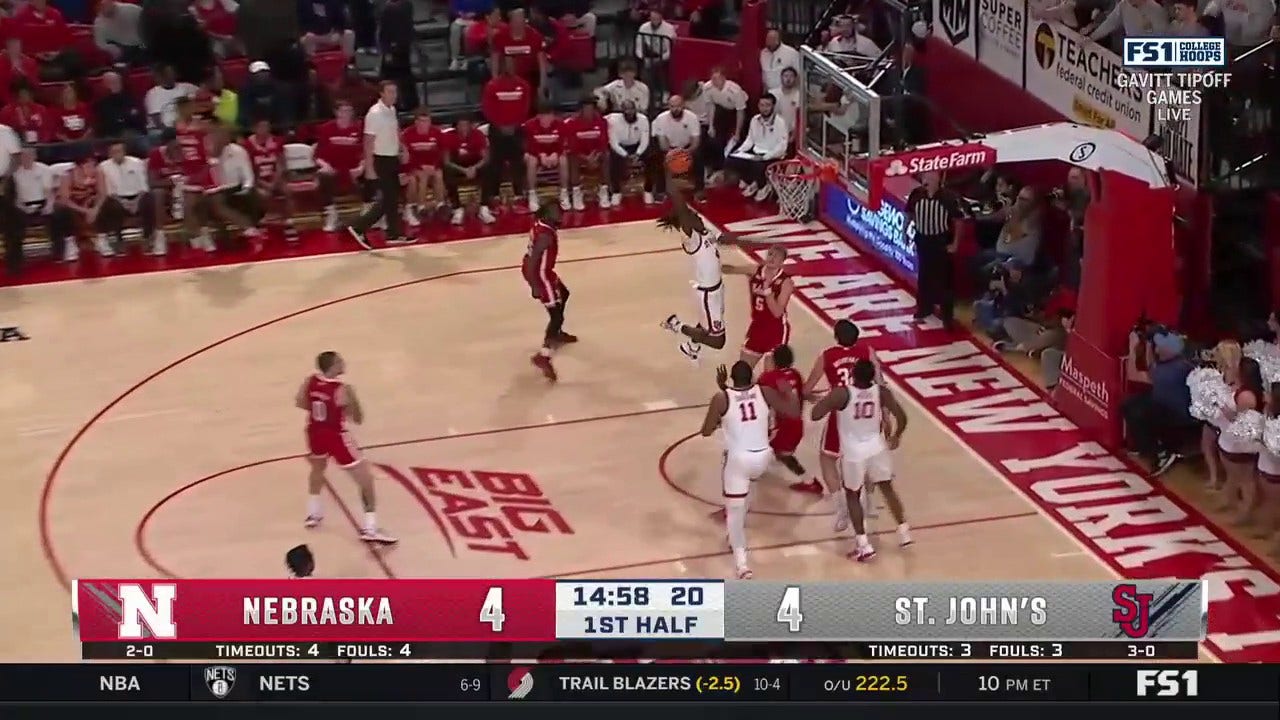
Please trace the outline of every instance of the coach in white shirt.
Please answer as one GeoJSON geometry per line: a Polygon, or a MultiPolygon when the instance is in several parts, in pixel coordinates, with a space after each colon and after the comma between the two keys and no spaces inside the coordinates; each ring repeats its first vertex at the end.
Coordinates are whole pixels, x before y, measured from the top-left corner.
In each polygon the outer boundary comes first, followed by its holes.
{"type": "Polygon", "coordinates": [[[787,122],[775,112],[776,102],[772,94],[767,93],[758,100],[758,113],[750,122],[746,139],[729,157],[729,166],[738,174],[743,192],[758,201],[766,200],[773,190],[766,178],[766,169],[768,165],[784,156],[787,152],[790,132],[787,122]]]}
{"type": "Polygon", "coordinates": [[[632,161],[638,159],[643,164],[644,178],[644,200],[646,204],[653,204],[653,167],[662,163],[655,163],[653,156],[649,151],[651,144],[651,124],[646,116],[639,113],[633,101],[625,101],[622,106],[622,111],[608,115],[606,119],[610,149],[609,172],[612,205],[617,206],[622,199],[622,187],[632,161]]]}
{"type": "Polygon", "coordinates": [[[100,214],[107,237],[119,246],[123,244],[122,232],[127,218],[137,216],[144,237],[149,243],[148,253],[152,255],[165,255],[166,249],[163,233],[156,233],[154,207],[147,176],[148,170],[145,162],[138,158],[127,155],[124,141],[116,141],[110,145],[107,159],[99,163],[99,171],[103,179],[106,196],[100,214]]]}
{"type": "MultiPolygon", "coordinates": [[[[10,232],[16,236],[16,243],[6,245],[6,260],[10,252],[21,252],[28,226],[42,216],[46,218],[52,213],[56,189],[52,169],[47,165],[37,161],[35,148],[30,146],[22,148],[12,174],[15,210],[12,229],[7,229],[6,240],[10,232]]],[[[21,268],[21,260],[16,265],[10,264],[11,275],[21,268]]],[[[4,161],[7,165],[12,161],[6,156],[4,161]]]]}
{"type": "Polygon", "coordinates": [[[656,145],[655,152],[658,166],[655,170],[655,191],[659,193],[665,192],[666,173],[664,160],[667,152],[673,149],[683,149],[689,152],[693,162],[691,174],[695,189],[700,192],[704,187],[704,165],[701,152],[703,140],[701,126],[696,115],[685,107],[685,99],[678,95],[673,95],[668,102],[668,110],[661,113],[653,120],[651,130],[656,145]]]}
{"type": "Polygon", "coordinates": [[[400,128],[396,106],[398,95],[396,82],[384,80],[380,86],[379,100],[372,105],[366,114],[364,122],[364,165],[367,179],[375,181],[379,195],[365,212],[345,229],[353,240],[367,251],[373,249],[366,236],[367,231],[380,220],[385,219],[387,227],[387,243],[392,244],[410,243],[414,240],[404,234],[402,225],[400,173],[400,128]]]}
{"type": "Polygon", "coordinates": [[[766,35],[764,48],[760,50],[760,61],[763,85],[766,91],[773,91],[782,85],[781,74],[787,68],[791,68],[798,72],[801,65],[801,58],[799,52],[794,48],[782,43],[779,31],[775,29],[769,29],[766,35]]]}
{"type": "Polygon", "coordinates": [[[635,53],[637,58],[646,63],[653,61],[669,61],[672,48],[677,36],[677,32],[675,26],[664,20],[662,12],[656,8],[649,11],[649,22],[642,24],[638,29],[635,42],[635,53]]]}
{"type": "Polygon", "coordinates": [[[624,59],[618,63],[618,78],[596,89],[593,94],[602,113],[619,111],[625,101],[632,101],[641,112],[648,113],[652,97],[650,89],[645,83],[637,79],[637,63],[631,59],[624,59]]]}
{"type": "Polygon", "coordinates": [[[702,94],[711,107],[711,120],[706,144],[704,148],[704,161],[714,172],[723,169],[725,155],[740,142],[744,129],[748,99],[748,93],[737,83],[728,79],[722,67],[714,67],[709,80],[702,85],[702,94]]]}
{"type": "Polygon", "coordinates": [[[801,122],[800,111],[802,100],[798,71],[793,68],[784,68],[781,74],[781,85],[771,92],[775,100],[775,113],[786,122],[794,140],[798,136],[798,128],[801,122]]]}

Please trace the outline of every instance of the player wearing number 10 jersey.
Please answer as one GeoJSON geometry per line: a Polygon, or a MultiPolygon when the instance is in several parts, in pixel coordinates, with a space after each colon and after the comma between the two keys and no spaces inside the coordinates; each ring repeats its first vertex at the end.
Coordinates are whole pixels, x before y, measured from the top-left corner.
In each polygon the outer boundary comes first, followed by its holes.
{"type": "Polygon", "coordinates": [[[360,536],[363,541],[390,545],[397,540],[378,529],[376,524],[375,499],[372,474],[364,462],[359,446],[346,428],[347,417],[357,424],[363,421],[363,412],[352,387],[338,379],[345,371],[345,362],[335,351],[319,353],[316,362],[318,372],[305,379],[296,397],[296,406],[307,412],[306,435],[310,468],[308,513],[305,524],[310,528],[319,525],[323,518],[321,493],[326,483],[324,469],[330,457],[354,478],[359,488],[365,514],[360,536]]]}
{"type": "Polygon", "coordinates": [[[725,451],[722,470],[722,483],[729,543],[732,550],[739,579],[749,579],[752,575],[747,563],[745,527],[747,504],[751,483],[766,472],[774,458],[770,445],[770,410],[788,418],[799,416],[798,399],[780,394],[773,388],[754,383],[752,367],[746,362],[738,361],[729,373],[722,365],[717,370],[718,391],[711,399],[701,430],[703,437],[709,437],[719,428],[723,429],[725,451]]]}
{"type": "Polygon", "coordinates": [[[849,514],[855,530],[855,551],[849,555],[860,561],[870,560],[876,554],[867,536],[860,494],[868,482],[879,486],[893,516],[897,522],[900,544],[907,547],[912,542],[901,501],[892,485],[893,473],[891,451],[897,448],[907,425],[907,416],[889,389],[876,383],[877,368],[869,359],[861,359],[854,364],[850,385],[836,385],[812,410],[812,420],[819,420],[830,414],[834,414],[841,442],[841,469],[849,514]],[[886,438],[886,425],[892,425],[892,434],[886,438]]]}

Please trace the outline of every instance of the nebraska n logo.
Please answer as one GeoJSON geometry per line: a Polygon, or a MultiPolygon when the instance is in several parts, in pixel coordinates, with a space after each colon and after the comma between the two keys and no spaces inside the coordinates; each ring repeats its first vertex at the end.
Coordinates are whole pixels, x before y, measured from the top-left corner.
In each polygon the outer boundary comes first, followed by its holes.
{"type": "Polygon", "coordinates": [[[150,593],[138,584],[120,584],[119,589],[121,613],[117,636],[122,640],[138,640],[146,638],[169,640],[178,638],[174,619],[174,606],[176,598],[176,584],[151,584],[150,593]]]}
{"type": "Polygon", "coordinates": [[[937,0],[938,19],[951,45],[958,45],[968,39],[971,32],[971,20],[973,12],[972,0],[937,0]]]}

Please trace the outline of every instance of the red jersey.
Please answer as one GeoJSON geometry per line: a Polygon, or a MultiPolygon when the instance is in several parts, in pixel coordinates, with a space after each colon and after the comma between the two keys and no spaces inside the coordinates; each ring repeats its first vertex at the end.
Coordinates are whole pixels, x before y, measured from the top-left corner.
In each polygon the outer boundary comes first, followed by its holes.
{"type": "Polygon", "coordinates": [[[230,37],[236,35],[237,25],[235,14],[228,11],[222,0],[198,0],[189,6],[192,12],[206,32],[213,36],[230,37]]]}
{"type": "Polygon", "coordinates": [[[249,136],[243,141],[243,145],[248,153],[254,172],[257,185],[262,188],[272,188],[279,179],[280,167],[283,158],[284,148],[283,142],[274,136],[269,136],[263,141],[255,134],[249,136]]]}
{"type": "Polygon", "coordinates": [[[338,402],[338,396],[344,385],[341,381],[317,374],[308,379],[306,387],[308,406],[307,431],[321,430],[342,433],[345,429],[345,407],[338,402]]]}
{"type": "Polygon", "coordinates": [[[561,154],[563,147],[562,120],[553,116],[548,116],[545,123],[543,116],[537,116],[525,122],[523,126],[523,133],[525,144],[525,152],[533,156],[556,155],[561,154]]]}
{"type": "Polygon", "coordinates": [[[782,317],[775,316],[769,308],[764,296],[765,291],[774,296],[779,294],[784,283],[789,277],[786,272],[779,272],[770,278],[765,277],[766,268],[762,265],[749,277],[749,285],[752,298],[751,313],[751,324],[783,323],[786,317],[785,309],[782,317]]]}
{"type": "Polygon", "coordinates": [[[465,167],[471,166],[479,162],[484,156],[488,148],[488,137],[477,128],[473,128],[467,133],[462,133],[456,129],[452,129],[444,134],[444,147],[452,156],[455,164],[465,167]]]}
{"type": "Polygon", "coordinates": [[[498,56],[510,58],[513,65],[513,74],[526,78],[536,78],[540,72],[538,58],[544,47],[544,39],[541,33],[526,25],[518,38],[510,27],[503,27],[494,32],[492,40],[492,52],[498,56]]]}
{"type": "Polygon", "coordinates": [[[363,159],[363,128],[361,123],[354,120],[345,127],[340,126],[337,120],[331,120],[320,125],[316,130],[315,156],[338,171],[351,171],[360,165],[363,159]]]}
{"type": "Polygon", "coordinates": [[[37,54],[58,52],[67,48],[71,43],[71,33],[62,13],[51,3],[42,11],[37,9],[33,4],[26,3],[18,7],[10,20],[6,32],[19,38],[26,52],[37,54]]]}
{"type": "Polygon", "coordinates": [[[518,76],[500,75],[489,80],[482,89],[481,111],[487,121],[493,125],[501,127],[517,127],[523,124],[530,116],[534,95],[533,87],[529,82],[518,76]]]}
{"type": "Polygon", "coordinates": [[[580,114],[576,114],[563,121],[562,129],[566,150],[577,155],[588,155],[608,151],[608,128],[604,117],[598,114],[589,119],[580,114]]]}
{"type": "Polygon", "coordinates": [[[180,162],[177,158],[170,158],[164,147],[160,146],[150,150],[147,160],[147,164],[151,180],[161,179],[171,181],[182,174],[180,162]]]}
{"type": "Polygon", "coordinates": [[[176,132],[179,149],[179,163],[188,188],[196,190],[212,187],[213,183],[207,143],[207,131],[195,123],[187,123],[178,125],[176,132]]]}
{"type": "Polygon", "coordinates": [[[98,191],[98,171],[95,165],[78,165],[68,172],[69,186],[68,196],[72,203],[83,206],[91,205],[97,197],[98,191]]]}
{"type": "Polygon", "coordinates": [[[832,388],[840,386],[852,386],[853,380],[853,368],[860,360],[870,360],[870,351],[864,344],[856,344],[852,346],[832,346],[823,351],[821,358],[823,372],[828,384],[832,388]]]}
{"type": "Polygon", "coordinates": [[[416,170],[426,167],[438,168],[442,166],[445,138],[443,129],[433,124],[425,130],[421,129],[416,121],[401,132],[401,144],[406,148],[409,158],[409,169],[416,170]]]}
{"type": "Polygon", "coordinates": [[[470,24],[467,29],[464,38],[464,48],[467,54],[474,55],[487,55],[489,51],[490,33],[504,32],[508,26],[505,22],[499,22],[496,26],[492,27],[484,20],[470,24]]]}
{"type": "Polygon", "coordinates": [[[89,107],[83,103],[78,103],[71,108],[63,107],[54,108],[52,112],[54,116],[54,135],[56,139],[66,141],[81,140],[91,131],[89,107]]]}
{"type": "Polygon", "coordinates": [[[560,284],[555,268],[558,254],[558,231],[553,227],[539,220],[535,222],[530,232],[530,241],[522,265],[522,273],[530,287],[534,298],[545,304],[554,304],[559,297],[558,288],[560,284]],[[546,239],[546,245],[541,255],[535,258],[535,244],[540,239],[546,239]]]}

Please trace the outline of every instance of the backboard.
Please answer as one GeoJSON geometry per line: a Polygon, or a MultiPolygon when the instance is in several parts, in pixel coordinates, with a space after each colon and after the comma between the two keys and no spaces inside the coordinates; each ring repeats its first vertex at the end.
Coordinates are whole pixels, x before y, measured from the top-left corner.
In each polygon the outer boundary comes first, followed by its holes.
{"type": "Polygon", "coordinates": [[[850,192],[865,202],[868,190],[867,161],[880,155],[882,119],[881,97],[855,77],[850,58],[801,47],[802,116],[804,120],[798,150],[813,159],[835,161],[850,192]]]}

